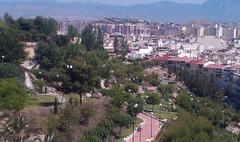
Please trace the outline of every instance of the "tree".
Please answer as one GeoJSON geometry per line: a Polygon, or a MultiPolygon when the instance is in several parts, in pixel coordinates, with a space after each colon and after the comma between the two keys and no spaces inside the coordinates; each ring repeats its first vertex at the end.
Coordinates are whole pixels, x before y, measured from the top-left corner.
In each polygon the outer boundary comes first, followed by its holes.
{"type": "Polygon", "coordinates": [[[39,42],[37,46],[36,54],[35,58],[39,63],[41,68],[44,69],[49,70],[53,68],[59,67],[59,66],[61,62],[60,62],[62,58],[62,54],[59,47],[53,42],[49,43],[41,42],[39,42]]]}
{"type": "Polygon", "coordinates": [[[14,64],[7,63],[5,64],[0,64],[0,79],[15,78],[22,79],[23,81],[24,77],[24,73],[21,71],[20,67],[14,64]]]}
{"type": "Polygon", "coordinates": [[[104,38],[104,34],[101,28],[99,27],[97,27],[96,40],[96,47],[101,48],[102,50],[103,46],[103,44],[104,40],[103,42],[104,38]]]}
{"type": "Polygon", "coordinates": [[[127,76],[128,78],[127,69],[128,71],[128,66],[121,61],[121,60],[117,58],[112,58],[114,59],[110,59],[109,64],[110,72],[112,76],[114,76],[116,80],[120,82],[121,81],[123,81],[127,76]]]}
{"type": "Polygon", "coordinates": [[[56,132],[58,127],[60,126],[60,120],[59,116],[55,115],[53,115],[49,117],[45,123],[46,131],[46,133],[51,135],[52,134],[56,132]]]}
{"type": "Polygon", "coordinates": [[[103,36],[104,36],[102,31],[99,27],[95,28],[93,28],[93,26],[89,24],[89,25],[86,26],[83,30],[81,34],[82,40],[82,44],[88,49],[86,50],[91,50],[99,48],[103,48],[103,36]]]}
{"type": "Polygon", "coordinates": [[[110,71],[108,63],[108,55],[105,50],[101,49],[94,49],[96,50],[86,51],[83,55],[84,59],[86,60],[86,64],[88,64],[92,66],[96,72],[97,75],[103,78],[108,78],[109,76],[110,71]]]}
{"type": "Polygon", "coordinates": [[[57,30],[57,22],[52,18],[46,18],[39,16],[37,16],[34,20],[34,24],[36,28],[36,30],[40,33],[42,33],[48,36],[51,36],[56,34],[57,30]]]}
{"type": "Polygon", "coordinates": [[[82,104],[82,97],[83,93],[86,93],[93,90],[95,88],[93,87],[98,87],[99,81],[98,77],[97,77],[96,73],[91,65],[86,64],[86,61],[82,58],[75,58],[71,60],[70,60],[66,65],[62,67],[61,71],[62,85],[63,90],[67,93],[74,92],[79,94],[80,96],[80,104],[82,104]]]}
{"type": "Polygon", "coordinates": [[[181,107],[185,109],[190,112],[191,110],[192,104],[191,103],[191,99],[190,95],[189,95],[185,92],[179,92],[181,93],[177,96],[176,100],[176,103],[181,107]]]}
{"type": "Polygon", "coordinates": [[[110,134],[112,131],[112,127],[113,127],[111,122],[109,120],[105,120],[103,121],[98,124],[96,129],[98,137],[99,137],[103,140],[101,141],[106,141],[106,139],[110,134]]]}
{"type": "Polygon", "coordinates": [[[136,84],[132,83],[128,83],[124,86],[124,90],[129,93],[137,93],[139,88],[140,87],[136,84]]]}
{"type": "Polygon", "coordinates": [[[62,47],[67,46],[70,41],[69,37],[65,35],[57,35],[52,38],[55,43],[56,43],[58,47],[62,47]]]}
{"type": "Polygon", "coordinates": [[[98,142],[102,141],[102,142],[106,141],[107,136],[111,133],[112,127],[111,122],[110,122],[106,120],[107,121],[103,121],[98,124],[96,128],[90,129],[83,134],[85,135],[81,138],[80,142],[98,142]]]}
{"type": "Polygon", "coordinates": [[[128,48],[127,41],[125,41],[125,40],[122,36],[122,38],[115,37],[114,40],[114,51],[117,55],[119,57],[123,60],[127,54],[129,50],[128,48]]]}
{"type": "Polygon", "coordinates": [[[158,74],[153,73],[151,74],[150,74],[145,77],[148,82],[153,86],[158,86],[160,83],[159,79],[158,74]]]}
{"type": "Polygon", "coordinates": [[[148,93],[144,95],[148,96],[146,99],[146,103],[152,105],[152,111],[154,111],[153,108],[154,105],[158,105],[160,102],[160,95],[156,93],[148,93]]]}
{"type": "Polygon", "coordinates": [[[87,25],[83,30],[81,35],[82,39],[82,44],[89,50],[94,49],[95,40],[95,36],[94,34],[92,25],[87,25]]]}
{"type": "Polygon", "coordinates": [[[111,103],[112,105],[117,107],[117,108],[121,109],[125,103],[129,98],[129,96],[130,94],[124,92],[123,90],[119,89],[115,89],[111,90],[112,93],[111,94],[112,98],[111,103]]]}
{"type": "Polygon", "coordinates": [[[0,110],[4,109],[11,110],[16,110],[18,111],[24,108],[26,103],[26,95],[27,93],[23,86],[15,79],[9,79],[7,80],[0,80],[0,110]]]}
{"type": "Polygon", "coordinates": [[[9,63],[7,62],[14,63],[19,63],[23,58],[24,60],[25,54],[22,44],[20,44],[20,43],[16,37],[16,35],[12,33],[9,29],[0,28],[0,53],[1,63],[9,63]]]}
{"type": "Polygon", "coordinates": [[[180,111],[178,114],[178,118],[174,123],[167,126],[166,131],[163,136],[162,141],[163,142],[170,142],[174,141],[179,142],[195,142],[193,141],[200,142],[206,142],[211,141],[213,140],[214,128],[211,123],[211,122],[206,119],[207,118],[199,117],[193,120],[190,114],[184,111],[180,111]]]}
{"type": "Polygon", "coordinates": [[[19,114],[12,116],[7,125],[6,129],[4,130],[3,137],[6,139],[4,140],[16,142],[18,141],[22,141],[26,140],[29,134],[29,130],[26,120],[23,115],[19,114]]]}
{"type": "Polygon", "coordinates": [[[90,103],[90,102],[87,103],[81,106],[80,111],[80,123],[84,124],[88,124],[89,120],[89,118],[93,116],[95,113],[95,112],[92,107],[90,103]]]}
{"type": "Polygon", "coordinates": [[[55,97],[54,106],[54,114],[57,114],[58,112],[58,101],[57,97],[55,97]]]}
{"type": "Polygon", "coordinates": [[[78,108],[74,106],[70,105],[67,105],[66,108],[64,108],[63,112],[60,117],[60,122],[61,122],[60,126],[60,130],[65,131],[63,132],[71,131],[72,126],[73,126],[79,123],[80,118],[79,113],[75,113],[80,111],[78,109],[78,108]]]}
{"type": "Polygon", "coordinates": [[[6,25],[12,28],[16,28],[17,27],[17,23],[15,21],[12,17],[13,16],[9,15],[9,14],[7,11],[4,15],[4,21],[6,25]]]}
{"type": "Polygon", "coordinates": [[[114,40],[114,45],[113,43],[114,48],[114,52],[117,53],[117,51],[120,45],[119,46],[119,41],[117,37],[115,37],[114,40]]]}
{"type": "Polygon", "coordinates": [[[135,117],[137,114],[143,111],[144,104],[144,100],[140,97],[131,96],[129,100],[128,99],[127,113],[130,115],[135,117]]]}
{"type": "Polygon", "coordinates": [[[131,123],[132,125],[132,121],[130,116],[122,113],[117,112],[117,113],[114,114],[111,119],[115,125],[117,125],[119,128],[119,137],[121,137],[122,128],[124,127],[128,127],[131,123]]]}
{"type": "Polygon", "coordinates": [[[34,86],[35,84],[38,89],[38,92],[41,93],[43,92],[43,88],[45,85],[45,81],[41,80],[34,80],[33,82],[34,86]]]}
{"type": "Polygon", "coordinates": [[[75,37],[79,35],[78,30],[72,25],[71,24],[68,28],[68,30],[67,35],[71,38],[75,37]]]}
{"type": "Polygon", "coordinates": [[[21,30],[25,31],[29,31],[33,29],[34,29],[34,24],[32,18],[31,20],[29,19],[25,19],[22,17],[18,19],[17,22],[20,29],[21,30]]]}
{"type": "Polygon", "coordinates": [[[144,70],[142,66],[137,62],[133,62],[132,64],[128,64],[127,67],[127,73],[129,80],[130,80],[134,83],[138,84],[142,83],[142,82],[144,78],[144,70]]]}

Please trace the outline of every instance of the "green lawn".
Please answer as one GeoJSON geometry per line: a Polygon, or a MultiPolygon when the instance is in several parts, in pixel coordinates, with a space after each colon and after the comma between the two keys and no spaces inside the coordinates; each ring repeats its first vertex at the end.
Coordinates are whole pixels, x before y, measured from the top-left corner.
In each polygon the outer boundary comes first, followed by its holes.
{"type": "MultiPolygon", "coordinates": [[[[154,105],[153,108],[154,116],[160,119],[172,119],[176,117],[177,113],[172,111],[172,104],[171,104],[163,99],[162,98],[159,105],[154,105]]],[[[145,105],[144,110],[146,112],[150,113],[152,110],[152,106],[150,105],[145,105]]]]}
{"type": "MultiPolygon", "coordinates": [[[[71,93],[69,94],[65,94],[64,96],[66,99],[68,103],[70,99],[72,96],[73,99],[78,101],[79,103],[80,99],[80,95],[75,93],[71,93]]],[[[94,98],[89,98],[83,95],[83,104],[85,102],[89,102],[93,103],[98,99],[94,98]]]]}
{"type": "Polygon", "coordinates": [[[28,100],[27,101],[27,107],[31,107],[46,106],[50,106],[54,105],[55,97],[53,96],[49,96],[38,95],[34,96],[29,96],[28,100]]]}
{"type": "Polygon", "coordinates": [[[155,112],[154,114],[157,118],[162,119],[172,119],[176,117],[177,115],[177,113],[175,112],[170,112],[158,111],[160,112],[155,112]]]}

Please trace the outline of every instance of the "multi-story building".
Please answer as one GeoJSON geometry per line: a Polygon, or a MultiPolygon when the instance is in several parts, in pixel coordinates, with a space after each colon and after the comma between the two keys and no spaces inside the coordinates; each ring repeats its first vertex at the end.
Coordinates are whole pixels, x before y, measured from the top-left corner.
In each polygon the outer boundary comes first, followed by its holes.
{"type": "Polygon", "coordinates": [[[209,26],[205,28],[204,33],[205,36],[217,36],[217,28],[214,26],[209,26]]]}
{"type": "Polygon", "coordinates": [[[186,69],[187,69],[194,72],[202,72],[205,67],[209,65],[214,64],[214,62],[204,60],[200,60],[195,59],[191,60],[185,63],[186,65],[186,69]]]}

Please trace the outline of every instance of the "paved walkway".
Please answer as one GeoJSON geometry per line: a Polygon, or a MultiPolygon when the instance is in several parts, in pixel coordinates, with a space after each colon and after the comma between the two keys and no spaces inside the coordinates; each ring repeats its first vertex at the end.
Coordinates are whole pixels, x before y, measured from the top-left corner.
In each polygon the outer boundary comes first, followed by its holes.
{"type": "Polygon", "coordinates": [[[142,128],[141,132],[137,131],[134,132],[134,137],[133,139],[133,135],[132,135],[127,138],[126,138],[125,142],[149,142],[154,139],[155,139],[163,124],[164,123],[159,122],[159,120],[152,118],[149,116],[145,114],[142,113],[137,116],[137,117],[141,119],[142,121],[143,119],[142,128]],[[151,123],[152,125],[152,137],[151,134],[151,123]]]}

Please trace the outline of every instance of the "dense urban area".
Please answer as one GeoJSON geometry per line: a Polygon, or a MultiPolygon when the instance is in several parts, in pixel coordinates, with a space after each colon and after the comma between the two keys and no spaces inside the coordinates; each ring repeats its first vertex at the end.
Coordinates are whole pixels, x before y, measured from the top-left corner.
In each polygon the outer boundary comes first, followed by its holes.
{"type": "Polygon", "coordinates": [[[209,22],[200,20],[181,24],[175,23],[163,23],[133,19],[107,18],[101,20],[89,21],[49,18],[39,16],[31,19],[23,18],[14,18],[7,12],[0,20],[0,142],[240,142],[240,136],[240,25],[233,23],[221,23],[209,22]]]}

